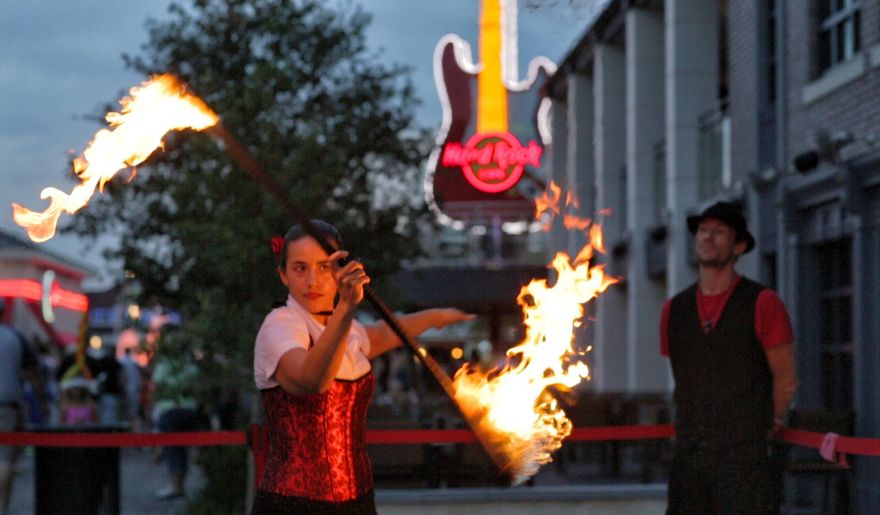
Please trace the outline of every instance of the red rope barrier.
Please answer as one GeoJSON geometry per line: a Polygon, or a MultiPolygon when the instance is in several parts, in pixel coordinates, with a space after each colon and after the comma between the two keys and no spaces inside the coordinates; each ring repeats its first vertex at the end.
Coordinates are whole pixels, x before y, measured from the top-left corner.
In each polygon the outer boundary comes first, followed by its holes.
{"type": "MultiPolygon", "coordinates": [[[[865,438],[840,436],[835,448],[836,452],[846,454],[872,456],[880,456],[880,439],[876,438],[865,438]]],[[[783,428],[776,436],[776,438],[790,444],[817,449],[821,447],[822,443],[826,436],[824,433],[817,433],[794,428],[783,428]]]]}
{"type": "Polygon", "coordinates": [[[136,433],[80,433],[58,432],[26,432],[0,433],[0,445],[47,447],[135,447],[243,445],[247,443],[245,433],[241,431],[207,431],[203,432],[136,433]]]}
{"type": "MultiPolygon", "coordinates": [[[[0,445],[47,447],[135,447],[245,445],[249,443],[245,431],[207,431],[200,432],[144,433],[82,433],[60,432],[24,432],[0,433],[0,445]]],[[[401,445],[406,444],[478,443],[476,436],[468,429],[441,430],[437,429],[411,430],[367,430],[367,444],[401,445]]],[[[670,424],[658,425],[583,427],[575,428],[565,441],[593,442],[650,439],[666,439],[674,436],[674,427],[670,424]]],[[[840,436],[836,446],[836,452],[853,455],[880,456],[880,439],[840,436]]],[[[826,435],[794,428],[784,428],[775,436],[778,440],[791,444],[816,449],[820,448],[826,435]]]]}
{"type": "Polygon", "coordinates": [[[626,440],[653,439],[663,439],[672,437],[675,433],[673,424],[664,424],[662,425],[640,425],[618,426],[584,427],[574,428],[570,436],[566,438],[566,441],[603,441],[626,440]]]}

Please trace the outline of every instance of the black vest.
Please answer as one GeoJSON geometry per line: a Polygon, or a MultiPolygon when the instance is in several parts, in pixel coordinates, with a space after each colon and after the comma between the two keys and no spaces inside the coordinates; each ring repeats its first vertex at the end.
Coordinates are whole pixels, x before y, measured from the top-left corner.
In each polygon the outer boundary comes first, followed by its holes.
{"type": "Polygon", "coordinates": [[[743,277],[730,296],[716,326],[707,334],[702,329],[696,301],[696,284],[673,297],[670,307],[668,325],[668,339],[671,365],[675,382],[676,430],[680,444],[698,443],[722,446],[766,438],[772,424],[772,377],[763,348],[755,333],[755,307],[758,296],[765,287],[743,277]]]}

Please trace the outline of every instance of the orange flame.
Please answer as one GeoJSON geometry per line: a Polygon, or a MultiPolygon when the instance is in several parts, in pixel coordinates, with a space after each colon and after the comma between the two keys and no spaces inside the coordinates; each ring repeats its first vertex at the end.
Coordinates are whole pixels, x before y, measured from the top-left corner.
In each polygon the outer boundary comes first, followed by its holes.
{"type": "MultiPolygon", "coordinates": [[[[563,197],[562,188],[551,180],[548,186],[548,189],[535,199],[535,218],[540,219],[544,216],[544,231],[550,231],[552,219],[561,214],[564,227],[569,230],[582,231],[588,230],[592,224],[591,218],[584,218],[570,212],[564,212],[560,204],[563,197]]],[[[580,208],[580,202],[576,194],[571,191],[567,191],[564,196],[564,207],[575,211],[580,208]]]]}
{"type": "Polygon", "coordinates": [[[592,223],[591,219],[587,218],[583,218],[575,215],[567,213],[563,215],[563,223],[566,229],[570,230],[585,231],[590,227],[592,223]]]}
{"type": "Polygon", "coordinates": [[[62,212],[73,214],[89,202],[96,189],[101,189],[120,170],[126,167],[135,166],[147,159],[162,143],[162,139],[169,131],[187,129],[202,130],[216,124],[220,119],[202,100],[186,92],[185,87],[173,75],[165,74],[154,77],[137,87],[131,89],[130,96],[122,99],[120,112],[111,112],[106,115],[106,120],[114,129],[100,129],[81,157],[74,159],[74,170],[81,182],[68,194],[52,187],[45,188],[41,193],[41,199],[50,199],[50,206],[42,213],[31,211],[13,202],[13,217],[15,222],[26,229],[30,238],[36,242],[46,241],[54,236],[58,219],[62,212]]]}
{"type": "Polygon", "coordinates": [[[561,196],[561,188],[553,181],[551,181],[548,188],[550,190],[543,192],[540,196],[535,199],[535,219],[540,219],[545,212],[550,214],[551,216],[559,213],[559,203],[561,196]]]}
{"type": "Polygon", "coordinates": [[[594,250],[601,251],[601,226],[593,225],[590,230],[592,240],[584,247],[574,265],[566,254],[558,252],[551,263],[558,276],[553,287],[545,280],[533,280],[521,290],[517,300],[523,309],[526,332],[525,340],[507,352],[507,364],[500,370],[485,372],[465,364],[454,376],[455,399],[464,414],[486,441],[486,445],[500,466],[510,474],[514,484],[521,483],[536,473],[542,464],[551,461],[551,453],[560,447],[564,438],[570,434],[573,425],[548,391],[549,387],[570,389],[589,376],[589,369],[572,346],[575,328],[581,325],[584,313],[584,303],[594,298],[617,280],[604,274],[603,266],[589,266],[589,258],[581,259],[583,255],[591,256],[594,250]]]}

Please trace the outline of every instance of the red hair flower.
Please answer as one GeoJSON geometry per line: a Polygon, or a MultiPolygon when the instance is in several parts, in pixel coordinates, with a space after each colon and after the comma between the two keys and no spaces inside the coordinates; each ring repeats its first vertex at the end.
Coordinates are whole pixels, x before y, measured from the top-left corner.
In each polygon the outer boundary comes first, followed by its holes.
{"type": "Polygon", "coordinates": [[[284,238],[276,235],[271,238],[271,246],[272,252],[276,259],[280,261],[284,247],[284,238]]]}

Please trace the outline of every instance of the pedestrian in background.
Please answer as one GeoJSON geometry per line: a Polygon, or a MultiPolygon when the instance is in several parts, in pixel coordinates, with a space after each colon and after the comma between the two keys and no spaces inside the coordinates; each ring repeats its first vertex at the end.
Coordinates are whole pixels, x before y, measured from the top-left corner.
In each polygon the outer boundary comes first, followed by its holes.
{"type": "MultiPolygon", "coordinates": [[[[5,322],[6,306],[6,299],[0,297],[0,432],[12,432],[21,430],[23,421],[22,406],[23,395],[22,380],[27,379],[34,388],[43,406],[45,404],[36,355],[21,334],[5,322]]],[[[19,447],[7,446],[0,446],[0,514],[7,515],[11,496],[14,471],[19,451],[19,447]]]]}
{"type": "Polygon", "coordinates": [[[141,391],[144,372],[131,353],[132,348],[126,348],[118,361],[121,373],[121,382],[123,386],[123,394],[125,421],[131,425],[132,431],[139,432],[141,428],[141,391]]]}
{"type": "Polygon", "coordinates": [[[60,385],[61,393],[60,409],[61,417],[61,423],[65,425],[92,425],[98,422],[98,411],[95,399],[95,387],[93,382],[82,376],[75,376],[70,378],[62,380],[60,385]]]}
{"type": "MultiPolygon", "coordinates": [[[[195,431],[200,427],[199,406],[194,393],[199,379],[199,372],[197,367],[185,357],[170,358],[158,353],[155,359],[156,363],[153,373],[153,380],[155,384],[152,418],[154,426],[161,433],[195,431]]],[[[161,458],[168,472],[169,485],[155,492],[157,498],[167,501],[185,496],[185,485],[189,470],[188,448],[183,446],[166,446],[161,449],[161,458]]]]}

